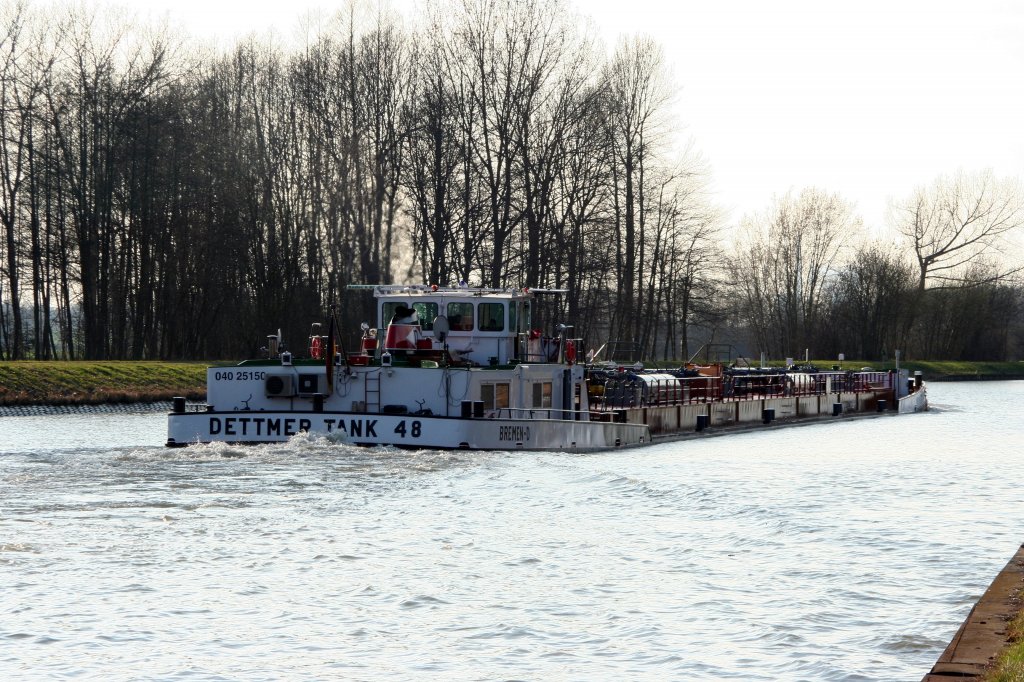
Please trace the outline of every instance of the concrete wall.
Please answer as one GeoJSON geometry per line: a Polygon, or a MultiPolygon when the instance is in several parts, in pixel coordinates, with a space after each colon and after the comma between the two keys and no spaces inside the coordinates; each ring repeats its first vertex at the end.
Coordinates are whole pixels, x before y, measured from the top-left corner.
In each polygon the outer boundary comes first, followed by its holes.
{"type": "Polygon", "coordinates": [[[659,406],[657,407],[649,407],[643,409],[644,415],[644,423],[648,424],[652,434],[676,431],[680,430],[679,415],[679,406],[659,406]]]}
{"type": "Polygon", "coordinates": [[[804,396],[796,399],[797,401],[797,411],[800,416],[807,416],[819,414],[821,412],[819,396],[804,396]]]}
{"type": "Polygon", "coordinates": [[[814,396],[786,397],[723,402],[700,403],[625,409],[626,420],[631,423],[642,423],[648,425],[652,434],[679,433],[695,430],[698,415],[709,416],[709,426],[726,426],[735,424],[760,422],[763,418],[763,409],[775,409],[775,419],[786,419],[831,414],[834,402],[842,403],[844,413],[876,411],[878,398],[891,399],[891,393],[861,393],[845,392],[814,396]]]}
{"type": "Polygon", "coordinates": [[[743,401],[737,402],[738,410],[738,421],[742,423],[761,421],[762,417],[762,407],[765,401],[763,400],[752,400],[750,401],[743,401]]]}
{"type": "MultiPolygon", "coordinates": [[[[709,404],[697,404],[650,407],[627,410],[629,421],[637,420],[648,425],[652,434],[663,433],[683,432],[695,429],[697,415],[709,415],[709,404]]],[[[734,410],[733,405],[729,405],[730,410],[734,410]]]]}
{"type": "Polygon", "coordinates": [[[696,427],[696,420],[698,415],[709,415],[709,408],[708,404],[692,404],[681,406],[681,413],[680,422],[682,430],[694,430],[696,427]]]}
{"type": "Polygon", "coordinates": [[[792,397],[788,398],[781,398],[767,399],[763,400],[765,409],[775,409],[775,419],[794,418],[797,414],[797,398],[792,397]]]}
{"type": "Polygon", "coordinates": [[[841,402],[843,405],[843,412],[854,412],[858,411],[858,398],[856,393],[848,392],[850,393],[840,393],[829,396],[832,400],[829,405],[829,413],[831,413],[831,402],[841,402]]]}
{"type": "Polygon", "coordinates": [[[711,426],[726,425],[735,423],[736,419],[736,405],[739,403],[728,402],[723,403],[710,403],[711,415],[711,426]]]}
{"type": "Polygon", "coordinates": [[[886,409],[894,409],[894,395],[892,390],[885,390],[858,394],[859,398],[859,409],[862,411],[868,411],[873,412],[877,411],[878,404],[878,400],[886,400],[887,404],[886,409]]]}

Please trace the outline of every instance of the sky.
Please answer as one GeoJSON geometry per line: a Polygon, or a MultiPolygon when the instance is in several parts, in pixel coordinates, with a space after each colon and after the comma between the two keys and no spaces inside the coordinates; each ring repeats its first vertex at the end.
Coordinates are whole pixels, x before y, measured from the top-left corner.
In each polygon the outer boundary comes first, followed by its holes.
{"type": "MultiPolygon", "coordinates": [[[[579,14],[588,16],[610,50],[623,34],[646,33],[662,45],[678,91],[673,107],[681,146],[689,139],[711,166],[713,197],[735,224],[744,215],[769,209],[775,197],[812,186],[836,193],[854,203],[869,229],[882,233],[889,201],[907,198],[916,187],[931,184],[940,174],[991,169],[999,176],[1024,177],[1024,3],[1014,0],[865,0],[844,3],[802,0],[703,0],[568,0],[579,14]]],[[[286,41],[300,33],[301,19],[317,9],[330,13],[341,7],[343,2],[244,0],[136,0],[129,5],[143,17],[164,18],[200,39],[229,43],[247,35],[273,32],[286,41]]],[[[391,6],[410,16],[421,0],[393,0],[391,6]]]]}

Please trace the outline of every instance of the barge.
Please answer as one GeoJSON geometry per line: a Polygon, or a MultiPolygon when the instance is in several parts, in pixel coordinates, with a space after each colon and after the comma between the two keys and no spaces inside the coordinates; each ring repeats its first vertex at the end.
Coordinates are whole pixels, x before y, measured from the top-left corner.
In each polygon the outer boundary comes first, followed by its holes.
{"type": "Polygon", "coordinates": [[[911,378],[906,370],[817,371],[813,368],[737,368],[719,364],[650,369],[639,363],[598,362],[593,351],[583,355],[583,342],[563,323],[543,332],[535,316],[537,297],[561,291],[400,285],[358,287],[373,290],[376,325],[364,324],[358,349],[342,348],[338,323],[332,311],[326,335],[315,325],[302,358],[283,347],[280,332],[270,336],[262,357],[207,370],[207,403],[195,406],[178,397],[168,418],[168,447],[213,442],[248,443],[282,442],[300,433],[321,434],[352,444],[451,449],[584,451],[643,445],[681,434],[760,421],[767,423],[860,412],[906,413],[927,409],[927,388],[919,375],[911,378]]]}

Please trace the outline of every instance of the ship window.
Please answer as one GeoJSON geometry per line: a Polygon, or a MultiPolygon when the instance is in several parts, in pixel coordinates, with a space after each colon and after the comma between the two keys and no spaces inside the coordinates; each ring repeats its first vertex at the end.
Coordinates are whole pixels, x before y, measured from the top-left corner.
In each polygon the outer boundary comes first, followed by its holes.
{"type": "Polygon", "coordinates": [[[433,331],[433,320],[438,316],[438,304],[434,302],[415,302],[412,307],[416,312],[423,331],[433,331]]]}
{"type": "Polygon", "coordinates": [[[479,320],[479,329],[482,331],[499,332],[504,330],[504,304],[500,303],[482,303],[478,305],[479,320]]]}
{"type": "Polygon", "coordinates": [[[447,314],[450,324],[451,331],[472,331],[474,327],[473,323],[474,315],[474,307],[472,303],[463,303],[451,302],[447,304],[447,314]]]}
{"type": "Polygon", "coordinates": [[[509,383],[489,383],[481,385],[481,399],[484,404],[484,408],[488,410],[492,410],[504,408],[508,408],[510,404],[509,396],[510,394],[510,387],[509,383]]]}
{"type": "Polygon", "coordinates": [[[536,408],[550,408],[552,405],[551,401],[552,395],[552,382],[539,382],[533,384],[533,406],[536,408]]]}
{"type": "Polygon", "coordinates": [[[510,305],[509,310],[509,329],[513,331],[518,332],[519,330],[517,326],[517,312],[518,306],[517,302],[513,301],[510,305]]]}
{"type": "Polygon", "coordinates": [[[385,326],[390,324],[398,308],[405,308],[409,305],[403,301],[388,301],[383,303],[383,308],[382,306],[383,313],[381,323],[385,326]]]}

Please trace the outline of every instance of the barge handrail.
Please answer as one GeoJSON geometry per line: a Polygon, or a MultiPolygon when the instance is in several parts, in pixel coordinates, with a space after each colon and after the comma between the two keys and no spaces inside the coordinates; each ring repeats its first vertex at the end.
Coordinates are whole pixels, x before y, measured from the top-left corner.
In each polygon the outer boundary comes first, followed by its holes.
{"type": "Polygon", "coordinates": [[[721,377],[701,376],[658,378],[637,374],[626,374],[591,383],[589,397],[591,409],[595,411],[614,410],[626,408],[681,405],[710,402],[724,402],[762,398],[804,397],[843,393],[881,392],[894,390],[898,375],[891,371],[871,371],[855,372],[828,371],[815,373],[783,372],[746,373],[721,377]]]}

